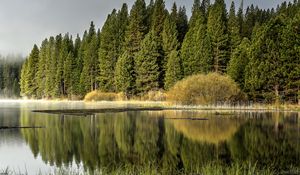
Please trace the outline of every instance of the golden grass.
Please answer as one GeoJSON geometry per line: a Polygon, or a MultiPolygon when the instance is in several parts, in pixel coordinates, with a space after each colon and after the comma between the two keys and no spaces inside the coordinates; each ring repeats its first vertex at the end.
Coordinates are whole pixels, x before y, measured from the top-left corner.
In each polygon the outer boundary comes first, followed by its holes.
{"type": "Polygon", "coordinates": [[[98,91],[96,90],[97,91],[93,91],[89,93],[85,96],[84,101],[90,102],[97,101],[122,101],[126,99],[125,95],[122,93],[110,93],[98,91]]]}

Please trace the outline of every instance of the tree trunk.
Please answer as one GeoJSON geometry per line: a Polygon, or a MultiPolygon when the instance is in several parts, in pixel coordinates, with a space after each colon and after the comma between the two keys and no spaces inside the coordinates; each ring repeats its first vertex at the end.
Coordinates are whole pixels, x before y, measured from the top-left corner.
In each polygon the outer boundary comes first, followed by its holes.
{"type": "Polygon", "coordinates": [[[279,85],[275,85],[274,89],[275,91],[275,104],[278,105],[280,104],[280,100],[279,91],[279,85]]]}

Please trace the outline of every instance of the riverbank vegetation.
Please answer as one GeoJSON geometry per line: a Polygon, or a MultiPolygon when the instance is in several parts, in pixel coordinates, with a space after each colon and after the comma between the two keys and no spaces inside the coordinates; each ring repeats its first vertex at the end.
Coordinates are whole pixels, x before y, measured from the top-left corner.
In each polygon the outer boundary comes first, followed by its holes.
{"type": "MultiPolygon", "coordinates": [[[[108,16],[102,28],[97,30],[94,24],[81,36],[77,35],[74,40],[69,34],[52,36],[44,40],[39,48],[36,44],[22,68],[21,81],[21,96],[33,99],[55,99],[59,98],[82,99],[87,93],[95,91],[103,93],[115,94],[122,93],[129,99],[136,97],[142,97],[149,92],[174,90],[180,86],[173,87],[177,82],[187,77],[199,74],[208,74],[212,72],[231,77],[237,84],[240,90],[247,96],[247,100],[262,103],[298,103],[300,96],[300,54],[299,50],[300,44],[300,1],[284,2],[275,9],[261,9],[252,5],[245,8],[242,3],[237,10],[233,1],[228,12],[224,0],[217,0],[212,4],[206,0],[195,0],[190,19],[188,19],[185,7],[179,7],[174,3],[172,9],[168,11],[163,0],[150,1],[147,5],[144,0],[136,0],[131,9],[125,3],[120,10],[114,9],[108,16]]],[[[218,84],[211,84],[211,90],[222,86],[218,84]]],[[[208,103],[207,99],[196,103],[208,103]]],[[[224,90],[215,92],[221,94],[224,90]]],[[[181,89],[177,89],[179,93],[181,89]]]]}

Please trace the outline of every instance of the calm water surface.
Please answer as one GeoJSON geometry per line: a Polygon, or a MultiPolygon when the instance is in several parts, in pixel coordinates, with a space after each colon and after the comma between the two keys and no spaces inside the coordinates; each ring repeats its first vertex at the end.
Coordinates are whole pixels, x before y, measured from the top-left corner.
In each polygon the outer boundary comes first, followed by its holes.
{"type": "Polygon", "coordinates": [[[134,112],[99,114],[85,117],[74,117],[48,114],[32,113],[32,109],[88,109],[104,107],[120,107],[129,105],[117,103],[85,104],[81,102],[63,103],[31,102],[16,102],[0,101],[0,126],[42,126],[46,128],[38,129],[22,129],[0,130],[0,171],[8,167],[18,172],[26,172],[32,174],[52,172],[56,169],[64,167],[81,171],[92,171],[104,168],[112,171],[116,168],[135,165],[141,167],[153,164],[164,172],[172,173],[178,171],[190,172],[207,164],[216,163],[226,166],[238,162],[249,162],[256,163],[258,167],[275,167],[279,171],[286,171],[291,167],[300,168],[300,113],[259,112],[227,112],[226,116],[211,112],[174,111],[152,112],[134,112]],[[199,118],[208,120],[189,120],[192,118],[199,118]]]}

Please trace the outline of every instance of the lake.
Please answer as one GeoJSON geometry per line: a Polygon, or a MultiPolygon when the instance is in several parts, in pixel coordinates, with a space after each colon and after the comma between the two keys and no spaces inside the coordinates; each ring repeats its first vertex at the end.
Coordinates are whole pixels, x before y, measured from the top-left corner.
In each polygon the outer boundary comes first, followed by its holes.
{"type": "Polygon", "coordinates": [[[27,129],[18,129],[0,130],[0,172],[8,167],[11,171],[31,174],[55,172],[64,169],[80,172],[107,172],[120,171],[127,168],[156,168],[157,172],[164,174],[175,174],[179,172],[190,174],[199,172],[204,167],[209,165],[230,166],[237,164],[252,164],[258,169],[270,168],[279,173],[300,173],[300,162],[300,113],[279,112],[219,111],[156,111],[105,113],[87,116],[72,116],[53,114],[33,113],[32,110],[77,109],[93,109],[109,107],[138,107],[138,104],[113,103],[54,102],[34,102],[0,101],[0,126],[37,126],[43,128],[27,129]]]}

